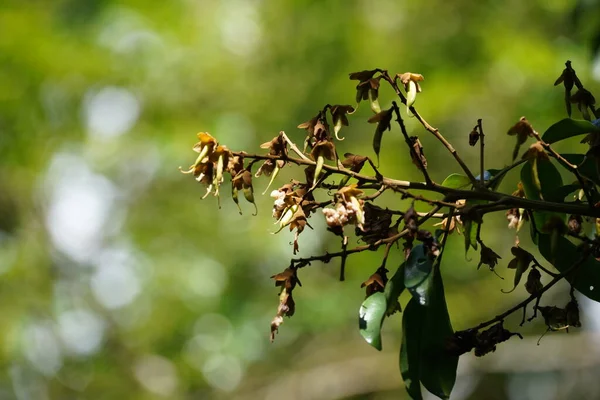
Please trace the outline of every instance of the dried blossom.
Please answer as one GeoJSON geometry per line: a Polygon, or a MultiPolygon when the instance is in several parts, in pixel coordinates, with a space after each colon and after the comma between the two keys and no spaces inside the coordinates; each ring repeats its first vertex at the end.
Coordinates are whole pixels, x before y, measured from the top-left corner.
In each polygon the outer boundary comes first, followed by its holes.
{"type": "Polygon", "coordinates": [[[593,113],[595,110],[595,99],[593,95],[587,90],[581,87],[576,93],[571,96],[570,101],[572,103],[577,104],[578,108],[582,114],[583,118],[589,121],[592,119],[588,109],[591,109],[593,113]]]}
{"type": "Polygon", "coordinates": [[[492,272],[498,263],[498,260],[502,258],[497,254],[490,248],[481,243],[480,257],[480,261],[477,267],[478,270],[483,264],[487,265],[492,272]]]}
{"type": "Polygon", "coordinates": [[[340,131],[343,126],[348,126],[349,122],[346,114],[352,114],[356,110],[350,105],[335,105],[330,107],[330,112],[332,117],[332,121],[334,126],[334,134],[337,140],[344,140],[344,138],[340,138],[338,135],[340,131]]]}
{"type": "Polygon", "coordinates": [[[379,267],[376,272],[369,277],[366,281],[361,284],[361,288],[366,287],[366,297],[368,297],[374,293],[379,292],[383,292],[386,284],[388,280],[387,275],[388,270],[384,267],[379,267]]]}
{"type": "Polygon", "coordinates": [[[519,150],[522,144],[526,142],[527,138],[534,135],[534,130],[532,126],[527,119],[523,115],[517,123],[508,130],[507,134],[511,136],[517,136],[517,141],[515,147],[513,151],[513,162],[517,158],[519,150]]]}
{"type": "Polygon", "coordinates": [[[407,113],[409,112],[416,100],[416,94],[421,92],[421,88],[419,82],[424,80],[423,75],[408,72],[401,74],[397,74],[397,78],[399,78],[404,87],[407,96],[406,99],[407,113]]]}
{"type": "Polygon", "coordinates": [[[379,70],[365,70],[359,72],[351,73],[349,76],[351,80],[358,80],[359,82],[355,89],[357,90],[356,97],[356,101],[358,104],[362,100],[370,100],[372,110],[377,113],[381,111],[378,101],[378,92],[380,85],[380,81],[381,77],[372,78],[379,70]]]}

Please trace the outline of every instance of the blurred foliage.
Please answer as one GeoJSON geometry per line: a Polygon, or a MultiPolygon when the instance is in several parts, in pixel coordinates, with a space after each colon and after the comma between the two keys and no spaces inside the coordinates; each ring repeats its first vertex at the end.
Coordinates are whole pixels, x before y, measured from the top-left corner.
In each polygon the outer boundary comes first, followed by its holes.
{"type": "MultiPolygon", "coordinates": [[[[246,203],[243,217],[225,194],[220,211],[213,197],[200,201],[204,190],[177,172],[177,165],[188,165],[196,131],[208,131],[234,150],[253,150],[283,129],[296,141],[305,135],[295,127],[327,103],[350,103],[356,93],[347,73],[374,67],[424,74],[418,109],[451,140],[469,165],[477,163],[477,153],[469,148],[467,137],[477,117],[485,120],[488,158],[494,169],[508,164],[513,143],[504,133],[523,114],[541,132],[564,115],[561,91],[551,86],[568,58],[592,92],[599,82],[597,5],[574,1],[486,2],[428,0],[331,2],[255,0],[145,2],[138,0],[4,0],[0,5],[0,296],[1,305],[0,398],[37,399],[121,398],[334,399],[395,399],[405,396],[398,374],[396,350],[400,340],[400,315],[391,316],[384,329],[382,354],[365,344],[354,326],[364,294],[359,287],[379,262],[378,254],[359,254],[348,261],[346,282],[340,284],[336,264],[314,264],[302,272],[303,287],[296,290],[296,314],[271,346],[269,342],[269,322],[277,302],[276,289],[268,277],[284,268],[291,253],[291,233],[272,236],[271,198],[257,195],[258,217],[246,203]]],[[[598,337],[556,333],[547,336],[539,347],[534,345],[543,323],[524,328],[529,348],[512,341],[484,360],[462,359],[454,398],[501,399],[598,398],[598,356],[589,346],[598,337]]],[[[524,295],[523,287],[503,295],[511,286],[464,257],[462,237],[450,238],[443,274],[453,328],[462,329],[511,305],[524,295]]],[[[420,173],[409,160],[396,157],[402,138],[393,131],[387,134],[381,150],[382,174],[417,181],[420,173]]],[[[410,133],[420,133],[434,181],[444,180],[451,157],[413,120],[406,121],[410,133]]],[[[501,214],[482,227],[490,245],[507,261],[514,240],[501,214]]],[[[364,122],[346,128],[340,152],[370,153],[372,126],[364,122]]],[[[319,222],[311,221],[316,231],[300,240],[301,255],[319,254],[340,244],[319,222]]],[[[600,329],[600,310],[581,299],[587,332],[600,329]]],[[[513,172],[499,189],[511,193],[518,178],[513,172]]],[[[559,147],[562,152],[580,148],[575,139],[559,147]]],[[[379,97],[383,109],[393,100],[389,92],[379,97]]],[[[367,107],[360,107],[358,121],[371,114],[367,107]]],[[[402,258],[398,251],[387,262],[397,265],[402,258]]],[[[285,170],[278,179],[282,183],[292,175],[285,170]]],[[[554,294],[566,300],[568,287],[554,294]]],[[[500,264],[498,274],[510,276],[500,264]]]]}

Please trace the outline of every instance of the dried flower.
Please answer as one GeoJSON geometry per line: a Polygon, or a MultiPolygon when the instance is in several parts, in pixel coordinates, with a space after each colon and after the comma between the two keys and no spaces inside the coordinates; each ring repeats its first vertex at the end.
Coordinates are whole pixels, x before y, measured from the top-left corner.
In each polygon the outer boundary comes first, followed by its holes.
{"type": "Polygon", "coordinates": [[[399,78],[401,82],[404,86],[407,96],[406,98],[407,112],[408,113],[416,100],[416,94],[421,92],[421,88],[419,82],[424,80],[423,75],[408,72],[401,74],[397,74],[397,78],[399,78]]]}
{"type": "Polygon", "coordinates": [[[378,92],[381,77],[372,78],[377,71],[378,70],[366,70],[358,72],[352,73],[349,76],[351,80],[360,80],[356,88],[357,92],[356,97],[356,101],[358,104],[362,100],[370,100],[371,108],[373,111],[377,113],[381,111],[378,101],[378,92]]]}
{"type": "Polygon", "coordinates": [[[340,129],[341,131],[342,126],[348,126],[349,122],[346,114],[352,114],[355,110],[353,106],[347,105],[334,105],[329,108],[331,114],[334,127],[334,134],[337,140],[343,140],[345,139],[338,136],[340,129]]]}
{"type": "Polygon", "coordinates": [[[487,265],[492,272],[498,263],[498,260],[502,258],[497,254],[490,248],[481,243],[480,257],[480,261],[477,267],[478,270],[483,264],[487,265]]]}
{"type": "Polygon", "coordinates": [[[527,119],[523,115],[517,123],[508,130],[507,134],[510,136],[517,136],[517,141],[515,147],[513,151],[513,162],[517,158],[520,146],[525,143],[528,137],[534,135],[534,130],[532,126],[527,119]]]}
{"type": "Polygon", "coordinates": [[[587,90],[581,87],[576,93],[571,96],[570,101],[572,103],[577,104],[578,108],[582,114],[583,118],[589,121],[592,119],[588,110],[588,108],[594,110],[595,103],[595,99],[593,95],[587,90]]]}

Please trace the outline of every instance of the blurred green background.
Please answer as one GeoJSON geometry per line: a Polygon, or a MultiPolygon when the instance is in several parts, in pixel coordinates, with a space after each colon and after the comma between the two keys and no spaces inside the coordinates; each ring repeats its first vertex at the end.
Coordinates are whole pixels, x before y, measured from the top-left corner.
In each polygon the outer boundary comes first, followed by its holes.
{"type": "MultiPolygon", "coordinates": [[[[239,215],[225,188],[220,211],[213,196],[200,201],[204,188],[176,169],[193,163],[196,133],[205,130],[232,149],[253,152],[283,129],[300,145],[305,134],[295,126],[313,116],[325,103],[353,103],[356,82],[348,81],[349,72],[379,67],[394,73],[409,71],[425,75],[417,109],[452,142],[468,164],[476,168],[478,151],[468,146],[467,136],[478,117],[485,121],[487,167],[500,168],[509,163],[513,141],[505,132],[524,114],[540,132],[565,115],[562,89],[551,86],[569,58],[587,88],[598,95],[600,76],[598,4],[588,1],[445,1],[439,0],[323,1],[229,0],[225,1],[3,0],[0,4],[0,340],[0,399],[406,399],[398,368],[401,316],[394,316],[384,325],[384,350],[380,354],[364,342],[358,332],[357,315],[364,293],[358,286],[379,266],[382,252],[355,255],[348,260],[347,282],[338,282],[338,263],[314,264],[299,273],[304,287],[295,289],[296,315],[285,322],[274,344],[269,344],[269,323],[277,308],[277,291],[269,277],[287,267],[292,251],[289,231],[273,235],[269,196],[257,196],[258,216],[252,216],[253,206],[243,202],[244,216],[239,215]]],[[[453,399],[600,399],[600,306],[580,298],[584,327],[571,333],[550,333],[535,345],[545,327],[540,319],[520,329],[526,339],[513,339],[485,358],[462,356],[453,399]]],[[[512,275],[506,268],[515,238],[501,213],[486,220],[482,238],[504,258],[498,270],[504,282],[485,269],[475,270],[479,256],[474,251],[465,259],[461,236],[452,236],[443,271],[454,329],[465,329],[499,313],[527,296],[522,286],[509,295],[499,292],[511,288],[512,275]]],[[[384,136],[380,170],[387,176],[410,180],[422,179],[407,156],[396,127],[384,136]]],[[[371,112],[365,103],[353,117],[337,150],[372,156],[371,143],[374,126],[365,123],[371,112]]],[[[459,172],[448,153],[412,119],[406,119],[410,134],[420,135],[433,179],[439,182],[451,172],[459,172]]],[[[338,239],[325,231],[324,222],[317,214],[309,221],[316,229],[300,235],[301,256],[338,249],[338,239]]],[[[569,288],[559,287],[543,298],[545,304],[566,304],[569,288]]],[[[286,167],[275,186],[304,173],[295,167],[286,167]]],[[[389,195],[380,204],[404,210],[409,204],[389,195]]],[[[515,171],[500,188],[512,193],[518,176],[515,171]]],[[[383,88],[380,103],[387,108],[393,98],[390,90],[383,88]]],[[[392,269],[401,261],[400,252],[393,252],[387,265],[392,269]]],[[[582,150],[575,139],[559,149],[582,150]]],[[[255,180],[256,195],[264,190],[267,180],[255,180]]],[[[506,321],[510,329],[518,327],[519,315],[506,321]]],[[[524,232],[521,245],[533,251],[524,232]]]]}

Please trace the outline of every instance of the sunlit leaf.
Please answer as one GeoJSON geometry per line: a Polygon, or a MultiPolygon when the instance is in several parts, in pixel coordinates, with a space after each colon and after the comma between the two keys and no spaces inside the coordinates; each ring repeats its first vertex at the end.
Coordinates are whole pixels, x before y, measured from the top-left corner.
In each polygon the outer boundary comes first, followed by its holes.
{"type": "Polygon", "coordinates": [[[410,396],[413,400],[421,400],[422,398],[420,383],[420,363],[421,333],[422,325],[420,318],[422,317],[421,313],[421,308],[414,299],[411,299],[404,310],[402,325],[402,338],[399,361],[401,374],[407,391],[410,396]]]}
{"type": "Polygon", "coordinates": [[[432,283],[431,277],[433,269],[433,257],[429,254],[427,252],[423,244],[419,244],[412,249],[408,258],[406,261],[404,271],[404,285],[420,305],[427,305],[429,302],[430,291],[432,283]]]}
{"type": "Polygon", "coordinates": [[[578,166],[578,170],[580,174],[589,179],[598,185],[600,185],[600,172],[598,169],[595,157],[589,156],[587,157],[581,154],[561,154],[567,161],[574,165],[578,166]]]}
{"type": "Polygon", "coordinates": [[[572,137],[593,132],[600,132],[600,128],[594,126],[591,122],[584,120],[577,120],[566,118],[549,127],[542,136],[542,139],[549,144],[572,137]]]}
{"type": "Polygon", "coordinates": [[[422,383],[425,388],[433,394],[443,399],[448,399],[456,379],[456,370],[458,362],[458,356],[451,355],[447,350],[447,342],[454,332],[451,325],[444,294],[443,283],[437,266],[432,276],[432,288],[429,306],[421,306],[414,298],[410,300],[404,312],[403,321],[403,334],[400,355],[400,368],[407,390],[413,399],[421,399],[421,394],[417,379],[422,383]]]}
{"type": "Polygon", "coordinates": [[[381,292],[376,292],[370,296],[361,304],[359,312],[359,321],[360,333],[369,344],[378,350],[382,350],[381,335],[381,329],[383,318],[384,318],[387,306],[385,294],[381,292]]]}
{"type": "Polygon", "coordinates": [[[455,189],[464,188],[469,185],[471,184],[469,178],[463,175],[455,173],[453,173],[446,177],[442,183],[442,187],[443,186],[455,189]]]}

